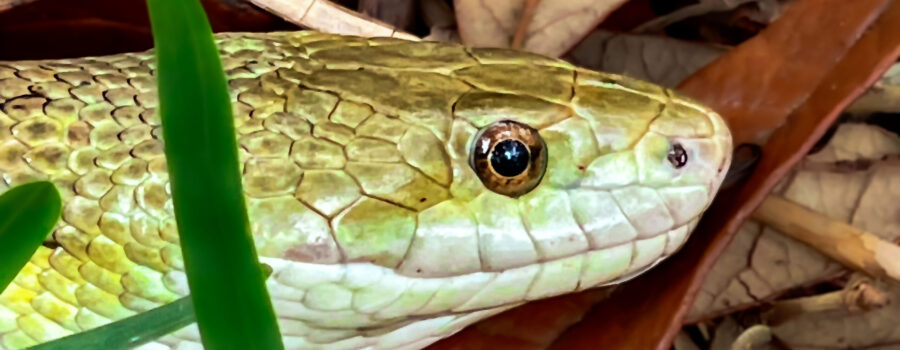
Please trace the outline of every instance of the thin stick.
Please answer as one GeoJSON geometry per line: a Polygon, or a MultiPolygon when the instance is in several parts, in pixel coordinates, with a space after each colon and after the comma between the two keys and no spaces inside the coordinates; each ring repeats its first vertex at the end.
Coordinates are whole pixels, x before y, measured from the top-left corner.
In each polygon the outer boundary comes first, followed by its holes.
{"type": "Polygon", "coordinates": [[[850,283],[842,290],[811,296],[778,301],[774,304],[772,309],[766,312],[764,316],[766,323],[771,326],[776,326],[804,314],[841,310],[848,312],[866,311],[883,307],[889,303],[889,297],[886,291],[877,286],[873,282],[866,279],[860,279],[850,283]]]}
{"type": "Polygon", "coordinates": [[[772,334],[771,330],[768,326],[759,324],[750,327],[740,334],[731,346],[731,350],[750,350],[758,348],[770,343],[772,340],[772,334]]]}
{"type": "Polygon", "coordinates": [[[532,22],[536,11],[536,9],[540,2],[540,0],[526,0],[521,18],[520,19],[511,44],[511,48],[516,49],[521,49],[523,43],[529,26],[532,22]]]}
{"type": "Polygon", "coordinates": [[[811,246],[826,255],[851,268],[877,278],[885,277],[900,281],[900,246],[847,224],[832,219],[776,196],[768,196],[754,214],[754,218],[763,222],[782,232],[811,246]]]}

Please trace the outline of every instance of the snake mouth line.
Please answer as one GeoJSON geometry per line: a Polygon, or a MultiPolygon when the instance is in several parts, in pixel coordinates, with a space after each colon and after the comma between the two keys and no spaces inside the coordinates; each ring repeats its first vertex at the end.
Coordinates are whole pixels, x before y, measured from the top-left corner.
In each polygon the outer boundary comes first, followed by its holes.
{"type": "MultiPolygon", "coordinates": [[[[696,218],[689,222],[655,234],[639,237],[628,242],[543,261],[500,271],[477,272],[445,277],[415,277],[400,275],[392,269],[365,263],[326,265],[297,262],[274,258],[261,258],[275,269],[270,280],[303,295],[312,287],[302,280],[309,277],[308,270],[320,271],[315,283],[332,283],[340,285],[355,285],[362,274],[350,270],[377,272],[392,280],[401,291],[386,292],[395,295],[391,300],[383,302],[381,308],[357,311],[372,316],[372,323],[337,327],[321,324],[316,327],[325,328],[358,329],[379,328],[387,324],[399,324],[414,319],[425,319],[453,315],[459,315],[505,307],[512,307],[526,302],[615,283],[637,275],[675,253],[687,238],[689,229],[698,222],[696,218]],[[403,316],[390,317],[391,313],[384,313],[400,302],[409,286],[421,282],[436,283],[440,285],[428,298],[420,302],[420,307],[405,311],[403,316]],[[469,293],[467,297],[459,299],[443,308],[436,305],[439,293],[469,293]],[[545,280],[562,267],[571,268],[575,272],[549,286],[545,280]],[[511,277],[520,282],[512,287],[506,284],[511,277]]],[[[317,318],[327,315],[326,311],[317,311],[312,304],[305,306],[303,301],[290,300],[282,292],[272,298],[293,305],[298,309],[292,311],[280,310],[280,317],[316,324],[320,322],[317,318]]]]}

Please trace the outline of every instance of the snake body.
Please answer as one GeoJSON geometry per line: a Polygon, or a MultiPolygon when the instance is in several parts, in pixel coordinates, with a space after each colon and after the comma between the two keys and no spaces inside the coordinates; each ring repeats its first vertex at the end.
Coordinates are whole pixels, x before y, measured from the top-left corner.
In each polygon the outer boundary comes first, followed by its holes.
{"type": "MultiPolygon", "coordinates": [[[[505,49],[475,49],[437,43],[340,36],[307,31],[259,34],[227,33],[216,35],[231,92],[251,228],[261,259],[273,269],[267,283],[288,349],[419,349],[486,317],[525,302],[619,282],[639,274],[678,250],[715,194],[730,162],[731,140],[727,127],[716,113],[668,89],[626,77],[584,70],[558,60],[505,49]],[[547,166],[539,185],[525,195],[510,197],[487,189],[469,163],[473,139],[481,128],[501,120],[512,120],[534,127],[547,144],[547,166]],[[674,168],[666,156],[676,142],[685,152],[687,164],[674,168]]],[[[170,197],[157,104],[153,57],[150,51],[101,57],[0,63],[0,191],[34,179],[49,179],[58,186],[65,206],[58,227],[0,297],[0,349],[18,349],[89,329],[163,305],[188,294],[170,197]]],[[[199,348],[199,335],[193,325],[144,346],[148,349],[199,348]]]]}

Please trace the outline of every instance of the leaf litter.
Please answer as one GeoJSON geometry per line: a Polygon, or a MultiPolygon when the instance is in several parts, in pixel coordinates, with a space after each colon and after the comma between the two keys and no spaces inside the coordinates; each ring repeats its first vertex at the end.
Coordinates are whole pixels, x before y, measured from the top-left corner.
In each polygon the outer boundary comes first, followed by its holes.
{"type": "MultiPolygon", "coordinates": [[[[456,42],[474,46],[512,47],[565,59],[584,67],[628,75],[674,88],[782,17],[794,2],[809,3],[821,0],[742,0],[662,1],[650,0],[558,1],[418,0],[419,18],[397,15],[378,6],[408,6],[411,1],[359,1],[357,10],[371,5],[376,19],[344,7],[354,8],[358,2],[251,0],[256,4],[300,26],[345,34],[390,36],[456,42]],[[639,22],[630,27],[616,10],[669,25],[639,22]],[[607,30],[603,25],[616,22],[619,30],[607,30]]],[[[791,348],[878,349],[900,346],[896,328],[897,302],[861,311],[837,308],[816,312],[800,312],[779,320],[778,324],[766,324],[765,314],[803,300],[839,293],[861,277],[817,251],[758,222],[745,222],[707,278],[687,317],[691,323],[677,339],[678,349],[725,349],[737,344],[755,344],[761,348],[782,344],[791,348]]],[[[772,192],[808,208],[889,240],[900,236],[896,198],[900,198],[900,169],[897,162],[900,145],[893,131],[862,123],[871,119],[870,114],[900,112],[899,68],[891,70],[848,110],[854,122],[839,125],[824,148],[804,158],[772,192]]],[[[433,347],[437,349],[481,349],[512,347],[526,349],[560,348],[554,340],[578,335],[567,331],[592,317],[585,313],[612,290],[600,290],[528,304],[480,323],[433,347]]],[[[897,299],[897,288],[877,281],[870,283],[890,299],[897,299]]],[[[203,0],[209,4],[231,0],[203,0]]]]}
{"type": "MultiPolygon", "coordinates": [[[[793,202],[891,241],[900,239],[900,207],[896,204],[900,195],[900,163],[892,160],[900,155],[900,136],[877,126],[860,123],[846,123],[840,125],[828,144],[818,152],[807,156],[801,164],[779,184],[774,192],[793,202]],[[861,160],[869,161],[865,167],[847,166],[861,160]]],[[[811,247],[751,219],[741,227],[735,238],[709,273],[687,317],[687,323],[724,321],[715,318],[739,312],[761,313],[784,296],[796,291],[821,285],[840,286],[846,284],[843,280],[859,276],[811,247]]],[[[870,348],[887,344],[900,345],[900,311],[898,302],[886,307],[865,311],[843,309],[801,313],[772,328],[774,336],[794,349],[813,347],[848,349],[870,348]]],[[[896,300],[900,289],[892,284],[885,284],[890,298],[896,300]]]]}

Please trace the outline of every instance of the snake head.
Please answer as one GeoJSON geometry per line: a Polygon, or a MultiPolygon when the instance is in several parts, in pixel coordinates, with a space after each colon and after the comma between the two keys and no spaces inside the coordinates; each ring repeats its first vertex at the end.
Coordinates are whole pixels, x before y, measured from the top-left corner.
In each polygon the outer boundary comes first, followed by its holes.
{"type": "MultiPolygon", "coordinates": [[[[637,275],[674,253],[685,241],[714,197],[730,164],[731,135],[724,121],[713,111],[673,91],[648,83],[622,76],[575,69],[569,85],[571,95],[556,101],[547,101],[549,95],[536,88],[531,92],[536,99],[528,100],[520,95],[505,100],[495,95],[475,103],[458,103],[456,115],[482,114],[482,119],[469,118],[478,128],[468,147],[471,168],[486,190],[456,191],[457,199],[469,197],[468,208],[476,217],[481,261],[484,269],[504,271],[531,265],[540,265],[541,274],[554,273],[554,285],[528,297],[533,298],[618,282],[637,275]],[[528,113],[501,115],[502,103],[519,103],[529,101],[528,113]]],[[[548,73],[540,81],[552,86],[554,68],[537,66],[528,74],[548,73]]],[[[467,168],[456,181],[465,185],[467,168]]]]}
{"type": "MultiPolygon", "coordinates": [[[[477,320],[525,302],[617,282],[643,272],[679,249],[713,198],[730,164],[731,139],[725,123],[712,111],[669,90],[626,77],[588,71],[559,60],[511,50],[466,48],[438,43],[347,37],[311,32],[217,34],[231,90],[248,213],[258,254],[272,272],[267,281],[287,348],[421,348],[477,320]]],[[[0,63],[0,192],[28,178],[48,178],[60,185],[64,201],[63,222],[53,235],[57,248],[40,250],[20,276],[31,289],[16,288],[60,303],[64,309],[113,320],[189,293],[178,241],[157,111],[151,52],[94,58],[0,63]]],[[[20,323],[14,334],[64,335],[72,321],[32,307],[0,296],[0,312],[39,321],[20,323]]],[[[200,336],[189,329],[184,335],[196,341],[200,336]]]]}
{"type": "Polygon", "coordinates": [[[597,264],[586,263],[585,271],[598,270],[600,275],[592,280],[582,279],[580,287],[617,283],[640,274],[674,253],[681,247],[715,196],[730,165],[732,148],[730,131],[721,117],[711,110],[671,90],[623,76],[595,72],[577,71],[571,107],[575,112],[572,118],[542,130],[548,146],[550,157],[545,183],[549,189],[565,189],[575,222],[588,239],[589,250],[586,259],[597,256],[597,264]],[[615,269],[609,269],[608,261],[616,261],[620,263],[615,269]],[[600,257],[616,256],[611,260],[600,257]]]}
{"type": "MultiPolygon", "coordinates": [[[[256,244],[274,268],[272,283],[285,288],[275,305],[280,312],[315,328],[360,327],[386,333],[416,328],[413,338],[424,342],[448,335],[477,320],[525,302],[623,281],[652,267],[678,250],[714,197],[730,164],[731,136],[723,120],[712,111],[668,89],[626,77],[580,69],[559,60],[509,50],[463,48],[434,43],[383,41],[343,46],[344,39],[311,35],[295,39],[317,43],[308,58],[292,57],[296,69],[280,69],[276,77],[302,83],[286,89],[284,112],[268,115],[262,135],[247,135],[241,143],[251,152],[244,171],[256,244]],[[265,137],[284,139],[290,136],[289,160],[266,157],[265,137]],[[295,289],[305,293],[302,301],[290,301],[295,289]]],[[[238,95],[238,101],[257,101],[251,89],[238,95]]],[[[391,337],[365,336],[372,341],[391,337]]]]}

